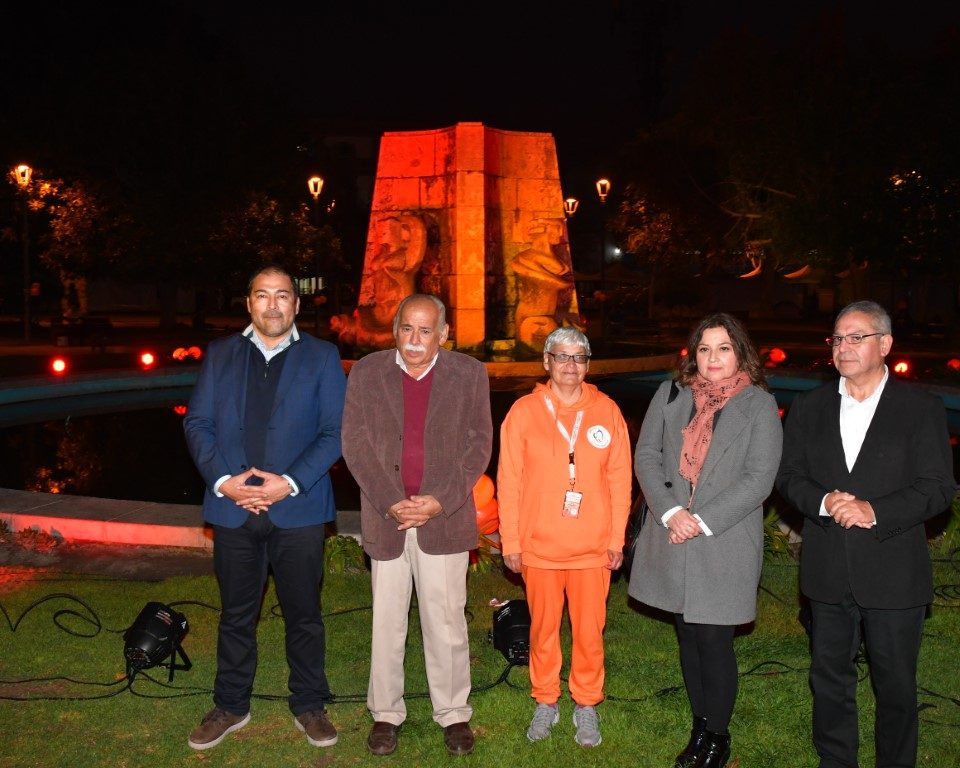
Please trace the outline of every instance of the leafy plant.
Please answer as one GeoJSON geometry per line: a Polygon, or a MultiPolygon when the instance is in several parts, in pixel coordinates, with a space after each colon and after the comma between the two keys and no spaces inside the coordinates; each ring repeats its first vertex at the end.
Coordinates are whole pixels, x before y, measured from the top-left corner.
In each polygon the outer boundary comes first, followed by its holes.
{"type": "Polygon", "coordinates": [[[357,572],[365,570],[364,553],[360,544],[354,537],[345,535],[336,535],[326,539],[324,546],[325,571],[334,573],[357,572]]]}
{"type": "Polygon", "coordinates": [[[949,519],[943,532],[939,544],[941,552],[945,554],[950,554],[960,547],[960,496],[955,496],[951,505],[949,519]]]}
{"type": "Polygon", "coordinates": [[[764,517],[764,560],[770,562],[776,561],[797,560],[797,553],[787,534],[779,526],[780,518],[775,508],[771,506],[764,517]]]}
{"type": "Polygon", "coordinates": [[[484,535],[480,535],[478,545],[478,547],[470,552],[470,570],[477,573],[487,572],[493,568],[499,568],[500,564],[500,552],[497,546],[499,542],[491,539],[484,535]]]}

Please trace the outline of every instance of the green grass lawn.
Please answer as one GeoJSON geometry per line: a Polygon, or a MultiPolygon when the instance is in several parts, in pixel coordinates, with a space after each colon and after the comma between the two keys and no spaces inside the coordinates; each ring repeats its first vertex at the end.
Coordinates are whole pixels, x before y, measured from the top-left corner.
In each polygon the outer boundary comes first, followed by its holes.
{"type": "MultiPolygon", "coordinates": [[[[127,582],[76,577],[4,583],[0,599],[9,621],[0,620],[0,766],[168,766],[208,764],[222,766],[446,765],[455,760],[465,765],[548,767],[563,765],[669,766],[686,739],[689,723],[671,623],[629,602],[624,579],[611,588],[607,636],[607,701],[600,706],[604,744],[590,751],[574,744],[570,699],[562,700],[561,720],[550,740],[531,745],[524,735],[533,708],[526,667],[515,667],[499,682],[508,664],[488,640],[493,610],[488,601],[522,597],[522,589],[496,568],[470,574],[468,607],[472,640],[476,752],[467,758],[450,758],[443,749],[441,730],[431,721],[418,627],[414,610],[407,656],[408,714],[395,755],[376,759],[364,749],[370,721],[365,706],[369,645],[369,577],[364,571],[330,573],[323,594],[328,640],[328,674],[338,701],[329,708],[341,738],[333,749],[314,749],[293,726],[285,701],[286,679],[282,626],[272,586],[266,595],[259,633],[260,655],[252,722],[213,750],[197,754],[186,745],[187,735],[211,704],[218,598],[214,578],[176,578],[157,583],[127,582]],[[132,687],[125,691],[122,631],[149,600],[166,603],[186,614],[191,626],[183,646],[195,666],[167,683],[167,670],[155,668],[136,676],[132,687]]],[[[806,674],[809,661],[806,635],[797,620],[797,568],[792,562],[768,563],[763,576],[757,623],[739,635],[736,644],[742,679],[732,728],[734,757],[742,767],[813,766],[817,761],[809,740],[811,706],[806,674]]],[[[920,664],[921,710],[920,766],[940,767],[960,765],[960,678],[956,653],[960,634],[960,574],[951,562],[936,563],[937,602],[926,625],[920,664]]],[[[872,765],[872,695],[867,677],[860,684],[862,765],[872,765]]]]}

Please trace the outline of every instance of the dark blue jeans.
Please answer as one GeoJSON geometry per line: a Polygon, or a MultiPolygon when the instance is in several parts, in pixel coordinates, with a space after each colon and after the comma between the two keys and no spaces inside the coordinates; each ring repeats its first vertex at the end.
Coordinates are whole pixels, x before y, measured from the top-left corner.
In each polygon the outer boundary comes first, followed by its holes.
{"type": "Polygon", "coordinates": [[[269,568],[272,572],[285,623],[286,656],[289,668],[289,706],[294,715],[324,707],[332,698],[325,672],[325,631],[320,608],[320,592],[323,576],[324,550],[324,525],[285,529],[274,526],[267,513],[251,514],[240,528],[214,527],[214,565],[220,589],[221,605],[217,653],[217,672],[214,687],[214,704],[239,716],[249,711],[257,662],[256,632],[269,568]]]}

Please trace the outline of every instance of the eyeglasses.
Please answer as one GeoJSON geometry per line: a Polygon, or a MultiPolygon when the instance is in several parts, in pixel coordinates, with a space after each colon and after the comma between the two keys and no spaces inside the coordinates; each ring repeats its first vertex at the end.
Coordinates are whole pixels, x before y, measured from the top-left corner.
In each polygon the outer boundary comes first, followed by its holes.
{"type": "Polygon", "coordinates": [[[554,358],[555,361],[562,364],[572,360],[578,364],[587,364],[592,356],[588,354],[576,354],[572,355],[563,353],[559,353],[545,352],[549,355],[554,358]]]}
{"type": "Polygon", "coordinates": [[[843,335],[833,335],[826,338],[825,340],[829,347],[836,347],[845,341],[849,344],[854,345],[860,344],[863,340],[872,336],[880,336],[887,335],[881,332],[865,334],[854,333],[843,335]]]}

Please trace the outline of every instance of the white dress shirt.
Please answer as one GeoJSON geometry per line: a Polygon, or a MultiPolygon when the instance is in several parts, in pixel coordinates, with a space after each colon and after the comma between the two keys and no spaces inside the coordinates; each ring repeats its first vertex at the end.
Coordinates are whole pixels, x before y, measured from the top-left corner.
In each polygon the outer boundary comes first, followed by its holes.
{"type": "MultiPolygon", "coordinates": [[[[848,471],[852,471],[857,459],[867,432],[874,416],[881,395],[889,378],[889,369],[884,365],[884,375],[875,391],[863,401],[859,401],[847,392],[846,377],[841,377],[838,384],[838,391],[841,397],[839,423],[845,461],[848,471]]],[[[829,516],[825,506],[826,493],[821,503],[820,516],[829,516]]]]}

